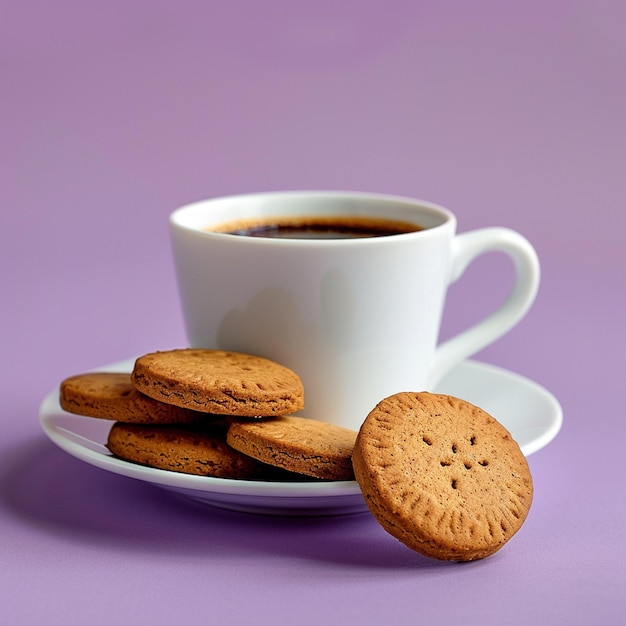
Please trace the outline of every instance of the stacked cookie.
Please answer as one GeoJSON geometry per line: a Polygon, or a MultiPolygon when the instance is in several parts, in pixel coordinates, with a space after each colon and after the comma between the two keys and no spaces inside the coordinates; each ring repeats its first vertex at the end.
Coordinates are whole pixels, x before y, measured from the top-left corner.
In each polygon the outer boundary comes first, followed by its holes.
{"type": "Polygon", "coordinates": [[[61,383],[60,398],[62,409],[87,416],[115,420],[106,445],[116,457],[157,468],[198,475],[253,480],[290,480],[297,479],[357,480],[371,513],[388,532],[414,550],[432,558],[461,561],[484,558],[499,550],[522,526],[532,503],[533,486],[528,464],[517,443],[500,423],[477,406],[453,397],[428,393],[399,393],[382,400],[365,419],[359,432],[292,414],[304,408],[302,383],[296,374],[284,366],[256,356],[216,350],[183,349],[147,354],[136,360],[132,374],[92,373],[71,377],[61,383]]]}
{"type": "Polygon", "coordinates": [[[315,420],[290,416],[304,406],[304,391],[299,377],[288,368],[267,359],[246,354],[217,350],[181,349],[151,353],[138,358],[131,374],[100,372],[74,376],[63,381],[60,388],[60,404],[63,409],[73,413],[115,421],[108,436],[107,446],[114,455],[125,460],[167,470],[221,478],[287,480],[297,476],[331,480],[354,480],[351,458],[356,432],[315,420]]]}

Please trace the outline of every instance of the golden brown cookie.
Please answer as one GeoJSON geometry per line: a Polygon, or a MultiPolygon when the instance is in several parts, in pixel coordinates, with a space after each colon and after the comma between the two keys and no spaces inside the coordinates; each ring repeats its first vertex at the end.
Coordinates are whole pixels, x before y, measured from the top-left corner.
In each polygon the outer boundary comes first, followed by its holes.
{"type": "Polygon", "coordinates": [[[501,548],[519,529],[527,517],[533,494],[532,479],[527,462],[518,445],[502,425],[480,408],[454,397],[425,393],[399,393],[381,401],[367,417],[358,434],[353,456],[354,471],[371,512],[388,532],[411,548],[427,556],[439,559],[465,561],[487,557],[501,548]]]}
{"type": "Polygon", "coordinates": [[[292,416],[284,416],[270,419],[251,422],[232,422],[227,434],[227,441],[232,447],[265,463],[293,472],[317,478],[331,480],[354,480],[354,474],[351,463],[351,456],[357,432],[348,429],[315,420],[292,416]]]}
{"type": "Polygon", "coordinates": [[[131,377],[134,386],[143,393],[159,401],[199,411],[218,414],[253,417],[290,414],[304,407],[302,383],[296,374],[286,367],[264,358],[240,353],[216,350],[192,349],[179,349],[148,354],[137,359],[131,377]]]}
{"type": "Polygon", "coordinates": [[[163,403],[146,396],[135,389],[128,373],[95,372],[81,374],[67,378],[60,384],[60,405],[65,411],[86,416],[132,423],[159,424],[192,424],[206,422],[209,416],[200,412],[163,403]]]}
{"type": "Polygon", "coordinates": [[[263,464],[231,448],[225,441],[225,431],[220,429],[196,431],[192,429],[177,427],[116,423],[112,427],[108,437],[107,446],[111,453],[124,460],[160,469],[195,475],[254,480],[275,478],[276,474],[275,468],[263,464]]]}

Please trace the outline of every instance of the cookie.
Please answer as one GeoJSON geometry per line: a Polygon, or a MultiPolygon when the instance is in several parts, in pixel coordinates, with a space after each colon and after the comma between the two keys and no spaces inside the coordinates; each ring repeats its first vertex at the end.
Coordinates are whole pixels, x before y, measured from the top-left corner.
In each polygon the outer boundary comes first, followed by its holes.
{"type": "Polygon", "coordinates": [[[449,396],[426,393],[400,393],[382,400],[367,417],[359,432],[353,454],[355,475],[371,512],[388,532],[417,552],[436,559],[466,561],[484,558],[496,552],[517,532],[527,517],[533,494],[532,478],[524,455],[507,430],[485,411],[465,401],[449,396]]]}
{"type": "Polygon", "coordinates": [[[275,469],[259,462],[231,448],[225,441],[225,430],[195,430],[187,428],[136,424],[127,424],[116,422],[108,435],[107,446],[110,452],[121,459],[155,468],[194,475],[253,480],[264,479],[274,479],[276,475],[275,469]]]}
{"type": "Polygon", "coordinates": [[[206,422],[208,418],[206,414],[188,409],[162,403],[140,393],[132,386],[129,373],[94,372],[81,374],[67,378],[60,384],[60,405],[66,411],[80,415],[131,423],[158,424],[190,424],[206,422]]]}
{"type": "Polygon", "coordinates": [[[148,354],[137,359],[131,377],[134,386],[143,393],[159,401],[194,410],[218,414],[252,417],[290,414],[302,409],[304,405],[302,384],[298,376],[288,368],[269,360],[256,356],[226,351],[198,349],[179,349],[148,354]]]}
{"type": "Polygon", "coordinates": [[[354,480],[354,474],[351,462],[351,457],[357,433],[346,428],[311,419],[292,416],[284,416],[271,419],[251,422],[233,422],[228,430],[227,441],[232,447],[265,463],[293,472],[312,477],[329,480],[354,480]]]}

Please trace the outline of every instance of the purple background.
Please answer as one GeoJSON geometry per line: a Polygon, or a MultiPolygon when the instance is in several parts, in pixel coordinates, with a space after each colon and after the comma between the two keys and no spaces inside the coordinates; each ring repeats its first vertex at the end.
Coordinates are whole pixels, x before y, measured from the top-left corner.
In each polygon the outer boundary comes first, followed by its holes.
{"type": "MultiPolygon", "coordinates": [[[[4,0],[0,6],[0,235],[3,356],[0,455],[0,603],[5,623],[218,623],[373,623],[500,623],[617,624],[625,613],[624,367],[626,148],[626,4],[621,1],[340,1],[32,1],[4,0]],[[385,533],[369,515],[330,520],[267,519],[198,508],[145,485],[89,467],[58,450],[42,435],[37,417],[40,400],[66,376],[148,351],[181,346],[185,342],[169,250],[167,215],[179,205],[210,196],[251,191],[299,188],[334,188],[403,194],[442,203],[458,213],[460,231],[499,224],[517,229],[534,242],[542,262],[542,286],[534,309],[515,330],[477,357],[535,379],[559,397],[566,417],[560,436],[530,459],[537,491],[531,515],[516,538],[492,559],[461,566],[426,561],[385,533]]],[[[450,294],[443,334],[457,331],[494,305],[506,291],[509,268],[488,258],[478,261],[450,294]]]]}

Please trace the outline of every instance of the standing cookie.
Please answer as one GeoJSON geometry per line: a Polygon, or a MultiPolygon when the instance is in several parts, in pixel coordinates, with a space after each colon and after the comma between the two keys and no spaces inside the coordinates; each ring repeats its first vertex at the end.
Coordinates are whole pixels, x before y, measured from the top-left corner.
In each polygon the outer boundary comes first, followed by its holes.
{"type": "Polygon", "coordinates": [[[131,377],[133,383],[140,392],[160,401],[195,410],[218,414],[250,417],[283,415],[293,413],[303,408],[303,386],[297,375],[288,368],[267,359],[247,354],[216,350],[196,349],[180,349],[147,354],[137,359],[131,377]]]}
{"type": "Polygon", "coordinates": [[[519,529],[527,517],[533,494],[532,478],[525,457],[507,430],[489,414],[465,401],[448,396],[425,393],[399,393],[381,401],[367,417],[358,435],[353,456],[354,471],[370,510],[387,531],[411,548],[427,556],[439,559],[465,561],[487,557],[501,548],[519,529]]]}
{"type": "Polygon", "coordinates": [[[234,422],[230,425],[227,435],[227,441],[232,447],[265,463],[293,472],[317,478],[331,480],[354,480],[354,474],[351,462],[351,457],[357,433],[349,429],[315,420],[291,416],[285,416],[276,418],[251,422],[234,422]]]}

